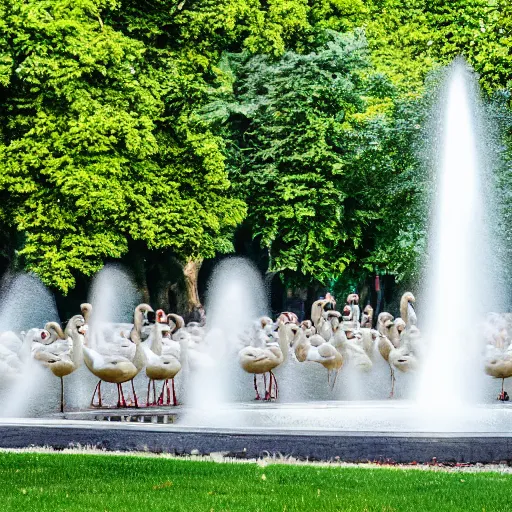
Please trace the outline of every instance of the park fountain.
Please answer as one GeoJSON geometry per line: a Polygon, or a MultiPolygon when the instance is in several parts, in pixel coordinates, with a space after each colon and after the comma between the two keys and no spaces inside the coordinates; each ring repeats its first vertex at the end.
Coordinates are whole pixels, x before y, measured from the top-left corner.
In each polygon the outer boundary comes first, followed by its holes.
{"type": "MultiPolygon", "coordinates": [[[[349,460],[364,460],[389,456],[395,460],[428,460],[435,456],[439,459],[484,461],[510,457],[507,445],[511,439],[512,411],[506,404],[482,405],[483,392],[491,380],[482,373],[482,342],[477,322],[490,310],[499,307],[501,296],[489,270],[493,269],[486,218],[490,203],[484,173],[484,160],[479,149],[478,90],[475,78],[462,61],[457,61],[447,70],[445,84],[441,91],[439,123],[434,129],[440,136],[434,151],[438,156],[425,289],[417,298],[423,305],[419,326],[423,334],[422,370],[420,374],[399,374],[399,397],[409,400],[384,400],[389,392],[389,367],[376,352],[371,374],[360,375],[345,366],[333,392],[326,385],[325,370],[315,363],[299,363],[292,358],[275,371],[282,388],[279,403],[252,403],[252,377],[239,368],[237,354],[241,347],[240,338],[258,317],[268,312],[263,282],[257,270],[243,258],[227,258],[218,265],[209,283],[206,306],[207,318],[203,354],[209,363],[194,372],[190,371],[185,350],[182,370],[177,379],[184,405],[171,410],[176,425],[138,426],[127,430],[127,442],[131,447],[140,434],[142,449],[169,449],[187,452],[198,449],[246,454],[265,450],[331,458],[338,449],[349,460]],[[417,388],[416,399],[411,401],[411,390],[417,388]],[[165,434],[156,440],[159,430],[165,434]]],[[[90,328],[93,344],[96,330],[106,322],[130,322],[138,297],[130,278],[118,267],[107,266],[95,279],[90,300],[95,308],[90,328]]],[[[161,422],[159,416],[172,414],[149,408],[143,411],[117,413],[123,421],[161,422]]],[[[82,411],[66,415],[67,419],[84,420],[111,417],[105,412],[82,411]]],[[[96,380],[82,367],[73,377],[91,392],[96,380]]],[[[108,445],[122,447],[123,436],[113,433],[108,445]]],[[[147,382],[142,371],[136,379],[139,394],[147,382]]],[[[89,422],[81,439],[91,439],[93,428],[89,422]]],[[[111,424],[97,429],[102,443],[111,424]]],[[[18,306],[9,299],[13,314],[20,311],[18,306]]]]}
{"type": "MultiPolygon", "coordinates": [[[[92,306],[92,312],[90,320],[88,337],[91,348],[96,349],[100,348],[106,336],[115,329],[129,333],[132,325],[134,308],[140,301],[140,295],[131,277],[121,265],[108,264],[94,277],[88,299],[92,306]]],[[[77,398],[82,407],[88,407],[97,379],[83,365],[73,376],[78,385],[76,386],[77,398]]],[[[106,402],[111,404],[115,403],[115,386],[107,384],[102,387],[102,392],[106,402]]],[[[144,396],[144,375],[139,375],[136,380],[138,396],[144,396]]]]}
{"type": "Polygon", "coordinates": [[[90,293],[89,301],[93,307],[90,323],[90,334],[91,346],[94,347],[99,340],[101,326],[107,324],[126,324],[127,328],[129,324],[133,321],[133,312],[140,299],[137,289],[131,278],[122,267],[112,264],[108,264],[96,275],[93,281],[90,293]]]}

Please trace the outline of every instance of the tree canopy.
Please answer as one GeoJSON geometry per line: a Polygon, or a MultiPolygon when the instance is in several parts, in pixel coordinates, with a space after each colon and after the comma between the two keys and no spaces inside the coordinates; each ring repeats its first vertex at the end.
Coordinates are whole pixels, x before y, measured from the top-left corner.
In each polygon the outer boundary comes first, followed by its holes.
{"type": "Polygon", "coordinates": [[[173,118],[169,119],[177,71],[167,73],[147,65],[144,44],[104,24],[100,10],[109,4],[95,1],[52,1],[14,2],[7,10],[3,22],[9,43],[3,46],[10,63],[2,92],[2,132],[0,188],[3,222],[14,223],[23,234],[23,242],[18,254],[23,260],[27,269],[35,271],[46,283],[66,291],[73,286],[75,273],[91,274],[100,268],[105,258],[118,258],[127,251],[129,239],[144,241],[149,249],[170,247],[181,260],[213,256],[231,249],[229,233],[243,218],[246,206],[240,201],[226,196],[229,186],[222,150],[223,142],[189,112],[179,112],[181,123],[173,126],[173,118]]]}
{"type": "MultiPolygon", "coordinates": [[[[167,251],[183,267],[192,295],[201,261],[234,250],[233,237],[242,228],[269,254],[268,268],[290,283],[331,283],[341,277],[387,272],[402,280],[415,279],[425,244],[426,192],[428,173],[419,155],[425,136],[433,81],[427,78],[461,54],[475,70],[501,132],[495,138],[498,149],[499,185],[503,197],[510,197],[510,77],[512,73],[512,8],[508,0],[434,0],[172,0],[0,0],[0,252],[12,265],[36,272],[45,283],[67,294],[80,276],[91,276],[108,260],[167,251]]],[[[501,236],[510,238],[506,214],[501,236]]]]}

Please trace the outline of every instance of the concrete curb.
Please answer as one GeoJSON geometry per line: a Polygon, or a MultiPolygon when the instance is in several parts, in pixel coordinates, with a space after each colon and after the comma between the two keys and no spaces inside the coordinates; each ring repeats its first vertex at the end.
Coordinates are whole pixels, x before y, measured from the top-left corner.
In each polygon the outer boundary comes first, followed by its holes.
{"type": "Polygon", "coordinates": [[[88,446],[111,451],[145,451],[160,453],[206,455],[219,452],[231,457],[252,458],[274,455],[321,461],[340,460],[348,462],[391,461],[399,463],[430,462],[435,458],[438,462],[451,463],[461,462],[472,463],[512,462],[512,434],[409,433],[344,432],[266,429],[210,429],[163,425],[126,423],[108,424],[91,421],[47,420],[8,421],[3,419],[0,425],[0,448],[21,448],[35,446],[50,446],[58,450],[75,446],[88,446]]]}

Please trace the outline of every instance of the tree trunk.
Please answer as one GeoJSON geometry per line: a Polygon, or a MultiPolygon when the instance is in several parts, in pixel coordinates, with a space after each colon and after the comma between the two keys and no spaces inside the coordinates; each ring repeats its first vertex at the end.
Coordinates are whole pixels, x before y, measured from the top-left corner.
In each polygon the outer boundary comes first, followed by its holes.
{"type": "Polygon", "coordinates": [[[137,288],[142,297],[141,296],[142,302],[149,303],[150,301],[150,296],[146,272],[146,262],[143,252],[136,246],[134,246],[129,253],[129,266],[133,272],[137,288]]]}
{"type": "Polygon", "coordinates": [[[172,283],[166,279],[164,282],[158,283],[157,290],[154,294],[154,298],[153,302],[155,303],[157,308],[160,308],[167,312],[175,312],[171,311],[169,301],[169,291],[171,287],[172,283]]]}
{"type": "Polygon", "coordinates": [[[190,260],[184,265],[183,270],[187,295],[187,312],[190,313],[196,310],[202,309],[202,305],[199,298],[198,287],[198,275],[202,263],[202,259],[198,260],[190,260]]]}

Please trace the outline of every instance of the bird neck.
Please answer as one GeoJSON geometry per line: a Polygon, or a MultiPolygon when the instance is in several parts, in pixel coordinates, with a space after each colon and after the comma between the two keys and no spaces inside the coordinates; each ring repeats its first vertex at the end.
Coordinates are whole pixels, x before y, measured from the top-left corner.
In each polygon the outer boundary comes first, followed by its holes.
{"type": "Polygon", "coordinates": [[[69,333],[72,341],[72,348],[71,359],[74,364],[78,366],[82,363],[83,359],[83,347],[84,341],[81,336],[75,328],[69,333]]]}
{"type": "Polygon", "coordinates": [[[401,298],[400,305],[400,314],[403,321],[405,322],[406,326],[408,326],[409,322],[408,308],[409,302],[409,298],[410,298],[408,294],[404,294],[401,298]]]}
{"type": "Polygon", "coordinates": [[[278,342],[283,356],[283,360],[286,360],[288,356],[289,350],[289,343],[288,330],[283,325],[283,329],[279,328],[278,335],[278,342]]]}
{"type": "Polygon", "coordinates": [[[351,309],[352,322],[353,321],[359,324],[360,318],[360,310],[359,305],[355,304],[352,304],[351,309]]]}
{"type": "Polygon", "coordinates": [[[135,345],[136,343],[136,348],[134,356],[133,361],[132,361],[137,370],[141,371],[145,365],[146,362],[145,357],[144,351],[142,345],[140,341],[134,341],[135,345]]]}
{"type": "Polygon", "coordinates": [[[66,336],[63,331],[61,326],[56,322],[49,322],[45,325],[45,329],[49,331],[51,336],[52,342],[57,341],[55,340],[60,339],[62,340],[66,339],[66,336]]]}
{"type": "Polygon", "coordinates": [[[311,345],[307,338],[306,339],[305,333],[301,332],[303,333],[298,333],[296,338],[293,343],[292,348],[294,351],[296,357],[299,362],[304,362],[307,357],[307,353],[311,345]]]}
{"type": "Polygon", "coordinates": [[[151,345],[151,349],[156,355],[161,356],[162,354],[162,333],[160,329],[159,323],[155,323],[153,327],[153,333],[151,345]]]}
{"type": "Polygon", "coordinates": [[[141,340],[141,336],[142,324],[143,320],[142,317],[142,313],[137,309],[136,309],[134,317],[134,324],[130,332],[129,338],[134,342],[134,343],[138,341],[139,343],[141,340]]]}
{"type": "Polygon", "coordinates": [[[340,328],[335,332],[333,337],[332,338],[331,344],[338,350],[344,346],[348,343],[348,340],[346,336],[344,331],[340,328]]]}
{"type": "Polygon", "coordinates": [[[80,308],[86,324],[89,324],[91,314],[92,310],[92,305],[88,303],[83,303],[85,304],[81,304],[80,308]]]}

